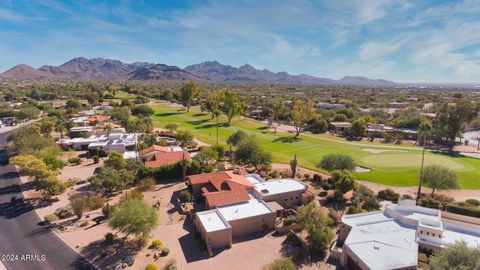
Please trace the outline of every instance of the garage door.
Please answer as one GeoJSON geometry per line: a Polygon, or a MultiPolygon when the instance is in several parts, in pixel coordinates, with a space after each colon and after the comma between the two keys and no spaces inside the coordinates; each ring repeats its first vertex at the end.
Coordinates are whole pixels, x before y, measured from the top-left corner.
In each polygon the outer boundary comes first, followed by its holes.
{"type": "Polygon", "coordinates": [[[233,233],[233,237],[237,237],[246,235],[256,233],[261,231],[261,228],[262,220],[254,219],[247,219],[243,220],[239,220],[235,221],[235,224],[231,224],[233,233]]]}

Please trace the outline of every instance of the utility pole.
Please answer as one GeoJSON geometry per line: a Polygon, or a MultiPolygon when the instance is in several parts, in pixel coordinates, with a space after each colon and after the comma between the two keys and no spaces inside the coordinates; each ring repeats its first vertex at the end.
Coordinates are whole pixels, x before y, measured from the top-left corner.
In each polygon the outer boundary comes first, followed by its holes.
{"type": "Polygon", "coordinates": [[[416,201],[416,205],[419,205],[420,196],[421,196],[422,179],[423,173],[424,163],[426,144],[426,134],[424,134],[424,139],[422,155],[421,168],[420,172],[419,183],[417,193],[416,201]]]}

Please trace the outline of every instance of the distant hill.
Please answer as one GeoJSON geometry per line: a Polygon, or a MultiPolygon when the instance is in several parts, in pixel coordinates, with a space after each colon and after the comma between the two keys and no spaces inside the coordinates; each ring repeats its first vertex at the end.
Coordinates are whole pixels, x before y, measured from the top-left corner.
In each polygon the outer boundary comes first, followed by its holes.
{"type": "Polygon", "coordinates": [[[207,78],[214,81],[236,82],[253,83],[262,83],[285,84],[329,84],[333,82],[333,80],[323,78],[319,78],[307,75],[291,75],[286,72],[281,72],[275,73],[266,69],[262,70],[259,70],[248,64],[236,68],[229,65],[225,65],[221,64],[216,61],[209,61],[194,65],[188,66],[184,70],[201,77],[207,78]]]}
{"type": "Polygon", "coordinates": [[[24,64],[20,64],[10,69],[3,73],[0,73],[0,78],[7,79],[19,80],[32,79],[51,79],[55,77],[53,74],[40,70],[34,68],[24,64]]]}
{"type": "Polygon", "coordinates": [[[35,80],[52,79],[77,80],[145,80],[168,81],[202,80],[206,81],[225,82],[252,83],[287,84],[322,85],[352,85],[375,86],[392,86],[397,84],[395,82],[383,80],[374,80],[363,77],[355,77],[347,76],[339,80],[311,76],[306,74],[296,75],[292,75],[286,72],[272,72],[266,69],[260,70],[248,64],[238,67],[222,64],[216,61],[209,61],[198,64],[188,66],[184,69],[174,66],[143,62],[137,62],[129,64],[116,60],[100,58],[87,59],[83,57],[77,57],[59,66],[43,66],[38,69],[25,65],[19,65],[3,73],[0,73],[0,78],[18,80],[37,79],[35,80]]]}

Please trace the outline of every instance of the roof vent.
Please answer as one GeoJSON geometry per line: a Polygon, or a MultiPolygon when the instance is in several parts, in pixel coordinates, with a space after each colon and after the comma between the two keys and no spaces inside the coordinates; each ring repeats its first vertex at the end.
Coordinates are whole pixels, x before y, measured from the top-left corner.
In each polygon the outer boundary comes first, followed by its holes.
{"type": "Polygon", "coordinates": [[[380,247],[376,245],[372,246],[375,248],[373,249],[379,250],[380,248],[380,247]]]}
{"type": "Polygon", "coordinates": [[[262,189],[261,192],[263,194],[267,194],[270,192],[266,189],[262,189]]]}

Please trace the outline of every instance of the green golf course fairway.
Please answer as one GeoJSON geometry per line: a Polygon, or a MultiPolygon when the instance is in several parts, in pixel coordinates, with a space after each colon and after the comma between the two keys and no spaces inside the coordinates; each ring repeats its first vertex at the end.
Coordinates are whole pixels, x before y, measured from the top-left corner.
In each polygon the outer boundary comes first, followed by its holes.
{"type": "MultiPolygon", "coordinates": [[[[296,153],[301,166],[318,170],[315,166],[324,155],[331,153],[343,153],[351,155],[359,165],[370,169],[369,172],[356,172],[355,174],[358,179],[394,186],[413,186],[418,184],[418,174],[420,166],[422,149],[418,147],[403,146],[388,144],[348,141],[342,138],[321,134],[302,133],[297,140],[292,140],[292,134],[284,132],[274,133],[266,129],[265,123],[247,118],[238,117],[233,120],[230,126],[225,125],[226,117],[222,115],[219,119],[219,143],[226,145],[226,140],[231,134],[240,129],[257,137],[263,148],[271,153],[274,162],[288,163],[296,153]]],[[[189,130],[201,141],[211,144],[216,144],[216,120],[211,120],[210,114],[202,113],[198,106],[190,108],[188,113],[179,105],[162,102],[158,102],[153,106],[156,112],[154,118],[155,127],[164,127],[167,123],[180,123],[179,129],[189,130]]],[[[480,159],[476,159],[462,156],[451,156],[427,152],[425,158],[425,164],[440,164],[458,172],[460,187],[466,189],[480,189],[480,159]]]]}

